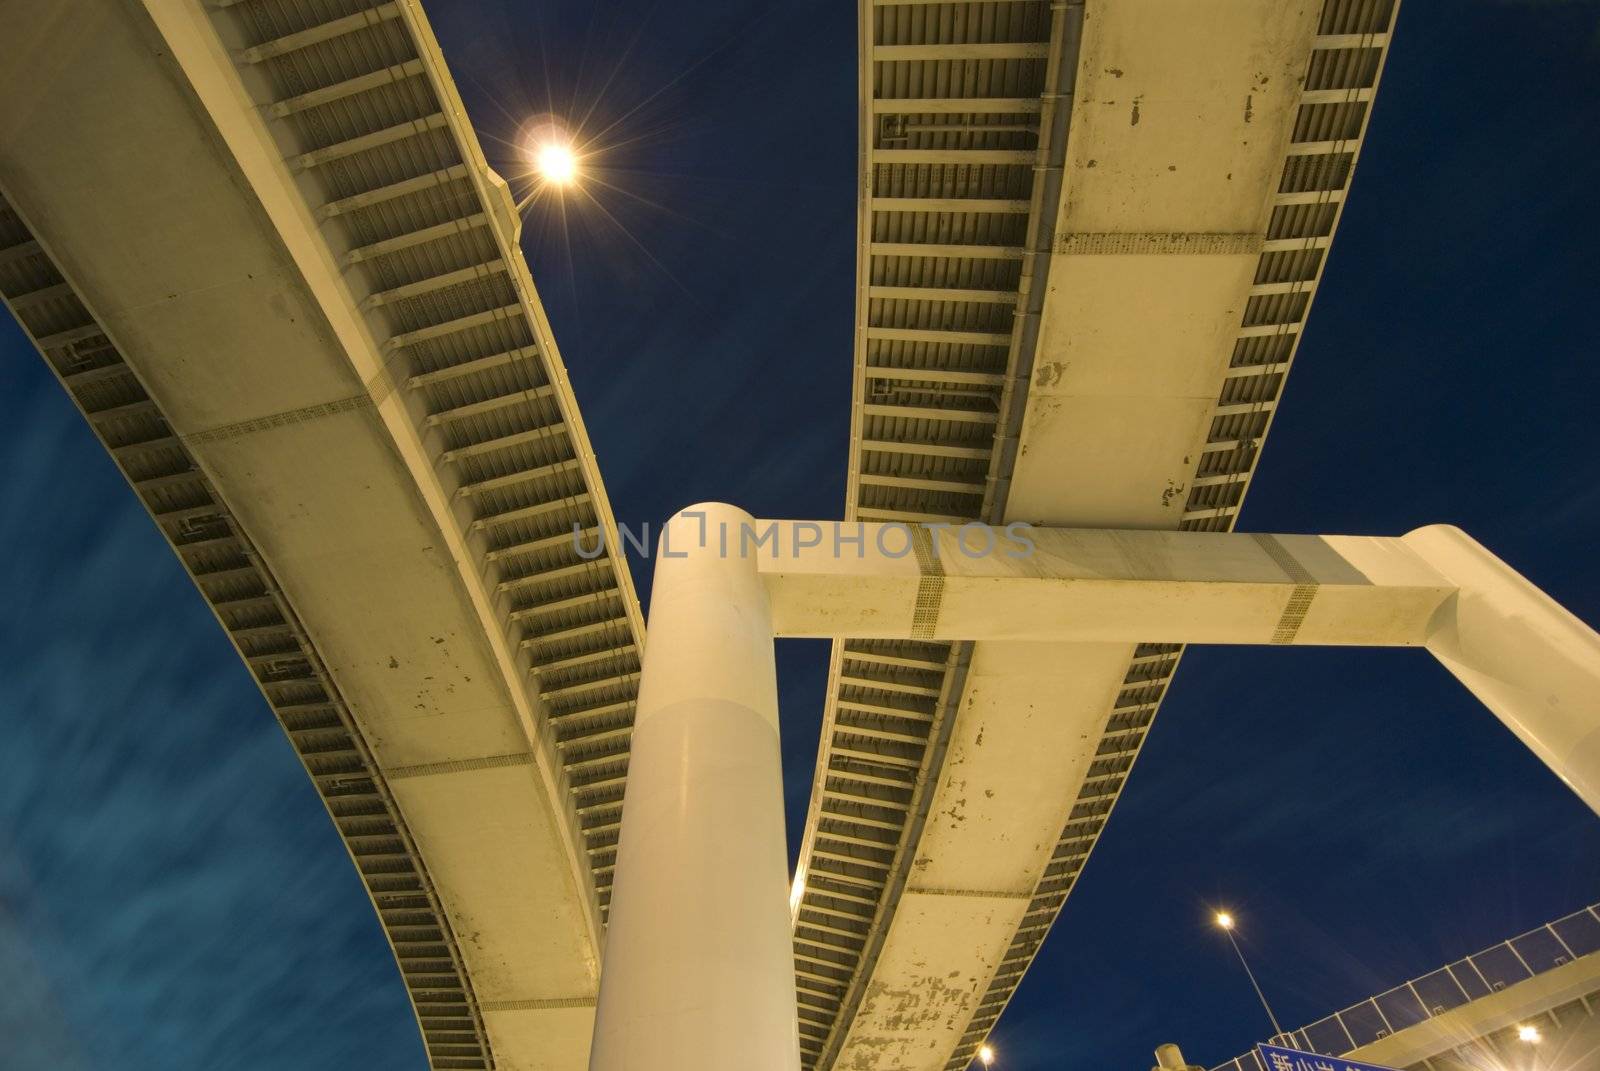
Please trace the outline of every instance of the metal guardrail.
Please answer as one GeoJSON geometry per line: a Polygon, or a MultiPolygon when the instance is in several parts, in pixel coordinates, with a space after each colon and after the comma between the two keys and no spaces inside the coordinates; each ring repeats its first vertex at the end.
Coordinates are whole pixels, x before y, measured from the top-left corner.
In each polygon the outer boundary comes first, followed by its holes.
{"type": "MultiPolygon", "coordinates": [[[[1343,1056],[1353,1050],[1589,954],[1600,952],[1600,904],[1596,904],[1435,970],[1283,1036],[1283,1045],[1331,1056],[1343,1056]]],[[[1218,1066],[1214,1071],[1267,1071],[1254,1051],[1218,1066]]]]}

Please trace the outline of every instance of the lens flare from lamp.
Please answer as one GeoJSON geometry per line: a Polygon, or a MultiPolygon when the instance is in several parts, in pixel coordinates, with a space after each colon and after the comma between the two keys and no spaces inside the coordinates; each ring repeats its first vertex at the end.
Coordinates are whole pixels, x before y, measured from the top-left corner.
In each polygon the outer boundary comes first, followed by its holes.
{"type": "Polygon", "coordinates": [[[991,1067],[995,1058],[995,1050],[990,1046],[986,1044],[980,1047],[978,1054],[979,1059],[985,1068],[991,1067]]]}
{"type": "Polygon", "coordinates": [[[516,141],[526,168],[524,175],[535,183],[536,188],[569,187],[576,185],[581,178],[583,154],[579,148],[581,141],[561,117],[548,113],[535,115],[521,126],[516,141]]]}
{"type": "Polygon", "coordinates": [[[1518,1038],[1521,1042],[1529,1044],[1538,1044],[1542,1039],[1542,1034],[1536,1026],[1528,1024],[1518,1026],[1517,1034],[1518,1038]]]}
{"type": "Polygon", "coordinates": [[[549,183],[560,186],[571,184],[577,177],[577,158],[569,145],[553,142],[540,146],[536,152],[535,163],[540,175],[549,183]]]}
{"type": "Polygon", "coordinates": [[[1234,919],[1232,915],[1227,912],[1218,912],[1215,916],[1215,921],[1218,926],[1226,930],[1231,930],[1234,925],[1234,919]]]}

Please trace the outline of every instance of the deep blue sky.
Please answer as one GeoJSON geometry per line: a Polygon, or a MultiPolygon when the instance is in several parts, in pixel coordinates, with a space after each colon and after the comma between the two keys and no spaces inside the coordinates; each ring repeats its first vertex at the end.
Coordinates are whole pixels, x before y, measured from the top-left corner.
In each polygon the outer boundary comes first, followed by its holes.
{"type": "MultiPolygon", "coordinates": [[[[8,320],[0,328],[0,391],[14,417],[0,444],[0,592],[0,994],[0,1068],[424,1068],[425,1063],[393,963],[343,850],[269,712],[181,570],[65,397],[8,320]]],[[[1005,1069],[1145,1068],[1154,1044],[1171,1040],[1208,1065],[1237,1054],[1267,1031],[1245,980],[1206,920],[1211,904],[1234,907],[1264,986],[1285,1022],[1301,1023],[1600,897],[1600,824],[1443,671],[1419,653],[1208,649],[1190,651],[1101,844],[995,1037],[1005,1069]]],[[[591,130],[615,121],[601,201],[627,233],[592,208],[558,220],[536,207],[525,240],[621,520],[640,523],[702,498],[730,499],[761,515],[837,517],[842,507],[848,420],[856,146],[854,4],[437,2],[428,9],[491,156],[530,113],[595,110],[591,130]]],[[[1439,519],[1460,523],[1588,621],[1600,622],[1599,354],[1593,327],[1600,146],[1600,7],[1593,3],[1408,0],[1339,239],[1243,522],[1254,530],[1394,533],[1439,519]]],[[[791,825],[802,821],[823,696],[824,647],[785,643],[781,662],[791,825]]]]}

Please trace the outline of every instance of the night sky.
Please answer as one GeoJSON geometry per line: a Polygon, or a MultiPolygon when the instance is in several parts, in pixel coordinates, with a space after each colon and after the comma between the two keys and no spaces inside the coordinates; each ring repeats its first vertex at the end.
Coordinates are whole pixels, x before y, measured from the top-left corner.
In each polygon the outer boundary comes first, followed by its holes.
{"type": "MultiPolygon", "coordinates": [[[[0,1068],[423,1069],[427,1065],[399,978],[352,866],[266,705],[170,551],[10,319],[0,326],[0,393],[13,417],[0,442],[0,592],[0,1068]]],[[[1165,1040],[1212,1066],[1270,1032],[1209,911],[1227,905],[1281,1020],[1295,1026],[1600,898],[1600,822],[1427,656],[1411,651],[1191,649],[1098,849],[994,1038],[1003,1069],[1141,1069],[1165,1040]]],[[[427,8],[490,157],[510,170],[518,127],[537,112],[579,118],[604,148],[593,203],[533,206],[524,239],[621,522],[657,521],[688,502],[723,498],[762,516],[835,518],[842,512],[849,414],[857,143],[855,5],[434,0],[427,8]]],[[[1588,622],[1600,622],[1600,353],[1594,336],[1600,147],[1600,4],[1407,0],[1340,234],[1241,528],[1391,534],[1440,520],[1460,524],[1588,622]]],[[[785,641],[779,657],[792,841],[803,821],[824,693],[826,645],[785,641]]]]}

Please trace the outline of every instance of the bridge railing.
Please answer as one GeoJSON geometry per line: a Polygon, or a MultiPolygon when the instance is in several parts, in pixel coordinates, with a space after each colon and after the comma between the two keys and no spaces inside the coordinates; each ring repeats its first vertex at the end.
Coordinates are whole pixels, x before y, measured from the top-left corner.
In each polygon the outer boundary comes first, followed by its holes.
{"type": "MultiPolygon", "coordinates": [[[[1589,954],[1600,952],[1600,904],[1595,904],[1411,980],[1286,1035],[1281,1041],[1291,1047],[1331,1056],[1342,1056],[1353,1050],[1589,954]]],[[[1213,1071],[1267,1071],[1254,1050],[1218,1067],[1213,1071]]]]}

